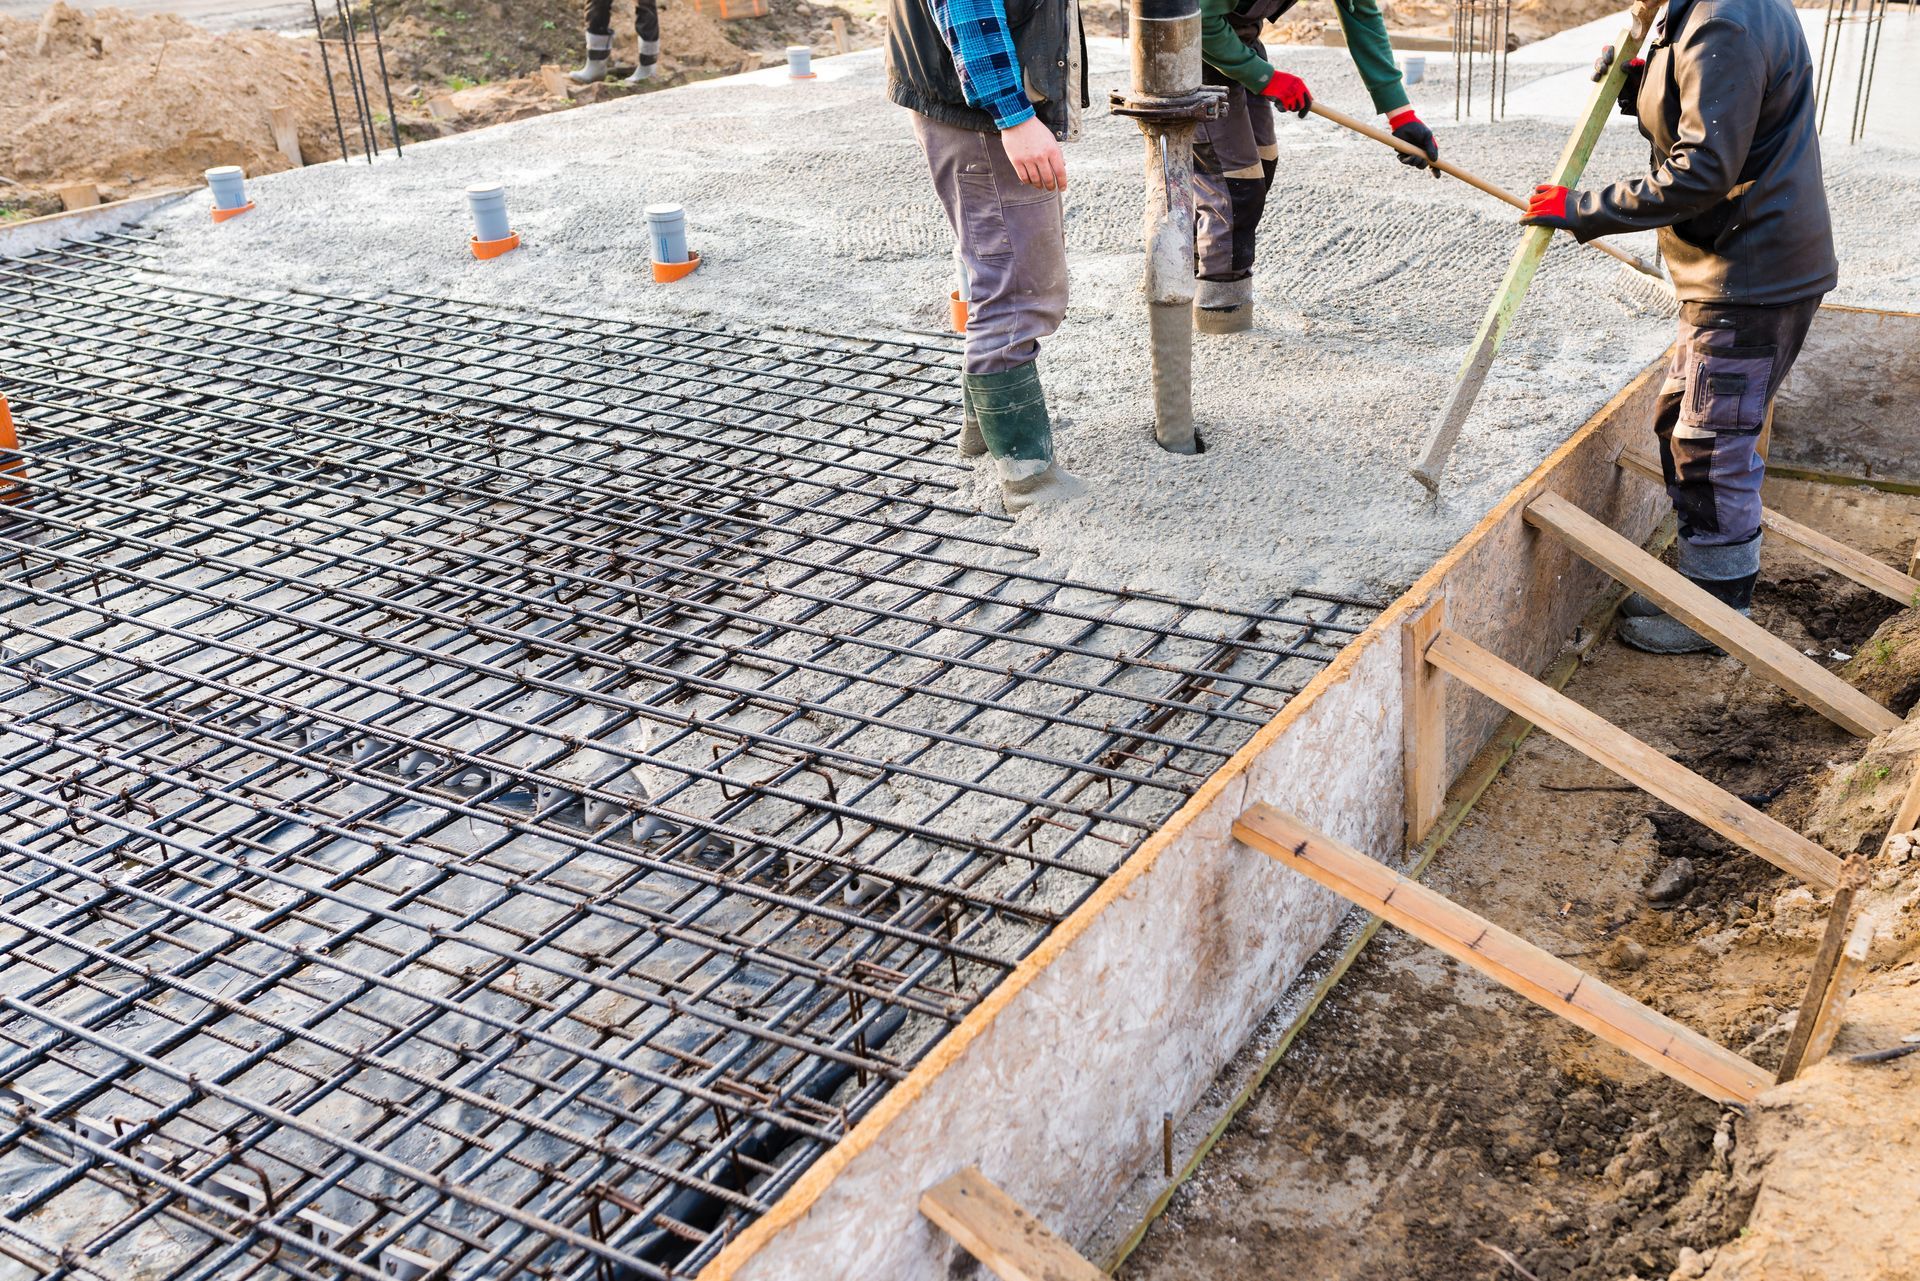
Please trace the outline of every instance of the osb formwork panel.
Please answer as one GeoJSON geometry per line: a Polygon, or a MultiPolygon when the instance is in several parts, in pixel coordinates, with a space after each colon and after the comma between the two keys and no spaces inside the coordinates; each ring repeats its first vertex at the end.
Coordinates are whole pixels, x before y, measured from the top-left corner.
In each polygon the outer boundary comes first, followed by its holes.
{"type": "MultiPolygon", "coordinates": [[[[1619,448],[1647,432],[1664,358],[1641,373],[1492,511],[1217,773],[849,1134],[700,1274],[703,1281],[818,1281],[825,1278],[945,1279],[956,1247],[916,1212],[920,1191],[973,1164],[1061,1235],[1078,1242],[1094,1229],[1131,1177],[1157,1155],[1162,1113],[1188,1110],[1339,921],[1345,906],[1327,891],[1238,845],[1229,834],[1234,817],[1256,800],[1284,808],[1376,857],[1396,862],[1404,852],[1401,686],[1401,625],[1436,595],[1447,597],[1450,625],[1527,670],[1538,670],[1559,650],[1606,580],[1521,519],[1525,502],[1551,487],[1638,542],[1651,532],[1666,504],[1657,487],[1614,466],[1619,448]]],[[[1456,685],[1448,694],[1450,773],[1464,765],[1504,719],[1502,710],[1456,685]]]]}
{"type": "Polygon", "coordinates": [[[1920,314],[1823,306],[1810,330],[1802,352],[1779,395],[1769,457],[1771,465],[1909,485],[1920,485],[1920,314]]]}

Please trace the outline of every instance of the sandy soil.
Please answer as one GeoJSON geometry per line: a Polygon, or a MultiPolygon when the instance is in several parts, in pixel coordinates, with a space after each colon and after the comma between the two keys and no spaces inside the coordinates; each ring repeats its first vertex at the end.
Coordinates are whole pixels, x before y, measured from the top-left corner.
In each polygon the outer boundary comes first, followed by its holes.
{"type": "MultiPolygon", "coordinates": [[[[342,149],[316,43],[266,30],[210,30],[173,14],[89,6],[84,10],[58,1],[28,14],[0,8],[0,204],[0,219],[58,211],[58,186],[88,181],[108,200],[199,182],[203,168],[236,163],[255,176],[287,169],[267,122],[269,107],[290,106],[298,117],[302,156],[310,164],[339,157],[342,149]]],[[[547,68],[563,72],[578,66],[584,53],[579,0],[491,1],[468,8],[423,0],[397,0],[379,6],[390,82],[402,145],[783,61],[786,44],[809,43],[824,54],[834,48],[832,21],[844,21],[850,48],[872,47],[883,31],[869,8],[781,0],[765,18],[722,22],[695,9],[692,0],[662,0],[662,74],[642,89],[609,82],[558,94],[547,68]]],[[[631,71],[634,37],[632,8],[615,5],[616,73],[631,71]]],[[[349,85],[335,48],[332,71],[346,118],[346,149],[357,157],[365,148],[352,118],[349,85]]],[[[378,96],[376,56],[363,5],[359,33],[378,96]]],[[[391,146],[387,106],[382,96],[373,105],[381,147],[391,146]]]]}
{"type": "MultiPolygon", "coordinates": [[[[1396,931],[1384,930],[1119,1275],[1126,1281],[1267,1275],[1281,1258],[1292,1276],[1535,1277],[1587,1281],[1661,1277],[1791,1278],[1911,1275],[1863,1267],[1903,1226],[1916,1183],[1911,1147],[1887,1143],[1885,1126],[1914,1113],[1915,1067],[1864,1068],[1829,1060],[1743,1122],[1396,931]],[[1824,1208],[1845,1201],[1856,1232],[1822,1227],[1824,1208]]],[[[1428,873],[1435,887],[1766,1067],[1779,1058],[1824,919],[1824,906],[1764,862],[1736,850],[1554,740],[1532,734],[1428,873]],[[1651,902],[1648,886],[1686,859],[1685,891],[1651,902]]],[[[1661,660],[1606,641],[1573,680],[1567,693],[1713,779],[1814,832],[1873,829],[1875,846],[1914,761],[1913,742],[1875,746],[1865,760],[1874,787],[1852,786],[1862,745],[1724,659],[1661,660]]],[[[1805,649],[1872,652],[1871,633],[1896,607],[1770,548],[1755,614],[1771,630],[1805,649]]],[[[1920,530],[1920,500],[1775,480],[1769,502],[1899,564],[1920,530]]],[[[1876,953],[1886,971],[1835,1053],[1892,1045],[1920,1025],[1911,914],[1898,925],[1907,941],[1876,953]]],[[[1910,681],[1920,669],[1920,647],[1897,648],[1909,610],[1883,631],[1891,657],[1877,665],[1910,681]]],[[[1920,888],[1920,861],[1879,869],[1879,893],[1897,905],[1920,888]]]]}

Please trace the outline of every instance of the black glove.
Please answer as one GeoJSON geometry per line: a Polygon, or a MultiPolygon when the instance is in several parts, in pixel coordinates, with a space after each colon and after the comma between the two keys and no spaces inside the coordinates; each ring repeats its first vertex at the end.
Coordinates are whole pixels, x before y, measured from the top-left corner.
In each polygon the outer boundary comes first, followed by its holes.
{"type": "MultiPolygon", "coordinates": [[[[1417,117],[1413,108],[1409,106],[1389,115],[1388,122],[1394,136],[1422,150],[1430,162],[1439,160],[1439,149],[1433,131],[1417,117]]],[[[1405,152],[1397,152],[1397,157],[1402,164],[1421,169],[1427,169],[1437,180],[1439,171],[1417,157],[1405,152]]]]}
{"type": "MultiPolygon", "coordinates": [[[[1620,114],[1630,117],[1638,117],[1637,100],[1645,72],[1645,58],[1636,57],[1628,63],[1622,88],[1617,100],[1617,107],[1620,114]]],[[[1595,83],[1603,82],[1616,57],[1615,46],[1607,45],[1596,59],[1592,78],[1595,83]]]]}

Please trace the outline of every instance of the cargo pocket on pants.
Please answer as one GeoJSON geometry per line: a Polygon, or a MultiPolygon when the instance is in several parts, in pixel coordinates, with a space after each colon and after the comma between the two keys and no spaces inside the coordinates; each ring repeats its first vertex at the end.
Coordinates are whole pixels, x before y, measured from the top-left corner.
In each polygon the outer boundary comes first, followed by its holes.
{"type": "Polygon", "coordinates": [[[1679,428],[1687,434],[1758,433],[1764,420],[1777,348],[1771,347],[1694,347],[1679,419],[1679,428]]]}
{"type": "Polygon", "coordinates": [[[989,161],[982,159],[963,166],[957,178],[961,199],[962,242],[966,251],[981,258],[996,259],[1012,256],[1012,245],[1003,211],[1000,185],[989,161]]]}

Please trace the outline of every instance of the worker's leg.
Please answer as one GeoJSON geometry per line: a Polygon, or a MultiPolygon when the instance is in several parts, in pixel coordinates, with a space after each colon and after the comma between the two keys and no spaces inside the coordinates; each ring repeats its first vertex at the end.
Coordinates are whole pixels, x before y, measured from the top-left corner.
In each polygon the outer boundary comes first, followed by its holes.
{"type": "Polygon", "coordinates": [[[660,36],[657,0],[636,0],[637,57],[635,70],[624,83],[637,84],[653,78],[657,71],[660,49],[660,36]]]}
{"type": "Polygon", "coordinates": [[[1248,93],[1241,85],[1228,88],[1226,113],[1220,119],[1203,122],[1196,128],[1194,150],[1196,176],[1195,325],[1203,332],[1221,333],[1243,330],[1251,325],[1252,229],[1259,219],[1257,203],[1264,203],[1264,184],[1254,137],[1248,93]]]}
{"type": "Polygon", "coordinates": [[[1009,511],[1075,492],[1075,482],[1054,463],[1050,424],[1036,364],[1041,340],[1056,331],[1067,309],[1067,275],[1060,195],[1025,185],[1014,172],[998,135],[944,125],[915,113],[912,118],[938,195],[948,215],[969,278],[970,298],[963,362],[966,395],[995,464],[1009,511]]]}
{"type": "MultiPolygon", "coordinates": [[[[1820,302],[1818,297],[1783,307],[1683,303],[1674,353],[1655,407],[1655,425],[1667,487],[1680,525],[1675,565],[1681,573],[1735,609],[1748,612],[1759,569],[1763,462],[1756,447],[1773,396],[1796,359],[1820,302]]],[[[1620,630],[1624,642],[1656,653],[1702,652],[1715,646],[1641,598],[1630,600],[1620,630]]]]}
{"type": "Polygon", "coordinates": [[[585,64],[570,74],[570,79],[577,83],[594,83],[604,79],[608,70],[611,53],[611,0],[588,0],[586,11],[586,27],[585,40],[587,51],[585,64]]]}

